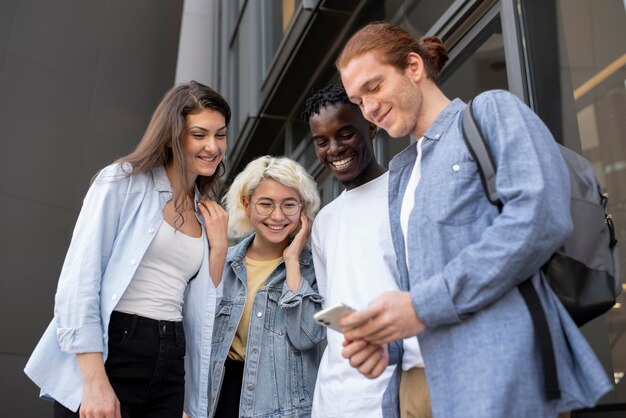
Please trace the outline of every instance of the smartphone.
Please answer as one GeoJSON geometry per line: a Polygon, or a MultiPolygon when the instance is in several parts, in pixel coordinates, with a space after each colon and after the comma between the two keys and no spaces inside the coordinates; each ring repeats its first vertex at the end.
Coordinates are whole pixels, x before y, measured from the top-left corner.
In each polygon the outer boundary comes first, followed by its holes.
{"type": "Polygon", "coordinates": [[[339,324],[339,320],[345,315],[355,310],[354,309],[342,303],[338,303],[317,312],[314,316],[314,319],[319,323],[341,333],[343,332],[339,324]]]}

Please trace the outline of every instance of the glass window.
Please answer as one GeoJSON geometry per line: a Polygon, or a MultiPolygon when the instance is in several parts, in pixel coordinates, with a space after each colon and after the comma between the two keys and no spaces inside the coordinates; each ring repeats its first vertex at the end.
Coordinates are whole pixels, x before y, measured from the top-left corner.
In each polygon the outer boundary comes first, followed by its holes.
{"type": "MultiPolygon", "coordinates": [[[[569,111],[573,106],[573,111],[564,114],[564,118],[573,117],[566,125],[578,128],[578,134],[564,135],[564,144],[580,150],[585,157],[592,162],[599,180],[609,195],[609,210],[615,221],[617,238],[621,246],[621,262],[622,284],[626,266],[626,142],[624,138],[626,127],[626,33],[625,2],[621,0],[583,1],[557,0],[557,22],[559,53],[559,66],[561,77],[561,106],[569,111]]],[[[608,334],[614,378],[616,385],[616,402],[626,402],[626,381],[623,377],[626,370],[626,293],[622,293],[613,309],[607,314],[608,334]]]]}
{"type": "Polygon", "coordinates": [[[418,37],[423,36],[435,23],[454,2],[454,0],[388,0],[384,2],[384,12],[385,20],[402,25],[406,29],[414,35],[418,37]]]}
{"type": "Polygon", "coordinates": [[[266,74],[269,68],[296,11],[302,0],[262,0],[261,11],[261,16],[262,22],[261,26],[262,44],[262,74],[266,74]]]}
{"type": "Polygon", "coordinates": [[[481,92],[492,89],[508,89],[508,85],[501,22],[499,16],[485,26],[478,36],[477,42],[469,43],[476,46],[464,50],[458,59],[463,63],[454,66],[454,73],[444,72],[442,76],[441,90],[451,99],[458,97],[466,102],[481,92]]]}
{"type": "Polygon", "coordinates": [[[330,174],[328,170],[324,169],[316,179],[318,186],[318,190],[320,194],[321,203],[320,207],[324,207],[325,205],[329,203],[333,200],[344,190],[343,185],[336,180],[334,176],[330,174]]]}
{"type": "MultiPolygon", "coordinates": [[[[288,127],[290,134],[288,138],[286,153],[290,153],[299,148],[303,142],[307,142],[307,146],[312,146],[312,143],[309,125],[308,123],[301,119],[299,113],[294,119],[290,120],[288,127]]],[[[303,104],[302,108],[305,106],[303,104]]]]}

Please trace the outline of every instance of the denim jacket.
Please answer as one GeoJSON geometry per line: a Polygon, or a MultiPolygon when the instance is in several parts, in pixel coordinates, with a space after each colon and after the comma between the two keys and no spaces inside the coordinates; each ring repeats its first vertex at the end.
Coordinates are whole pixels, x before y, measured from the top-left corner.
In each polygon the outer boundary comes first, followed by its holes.
{"type": "MultiPolygon", "coordinates": [[[[287,287],[285,263],[281,261],[258,292],[255,298],[250,321],[240,404],[240,417],[310,417],[318,364],[318,344],[326,337],[325,329],[314,321],[313,316],[321,307],[322,298],[318,293],[310,248],[306,247],[300,257],[302,281],[297,293],[287,287]]],[[[229,249],[223,276],[223,297],[218,304],[214,328],[211,358],[209,393],[211,402],[208,416],[213,416],[218,403],[224,372],[224,365],[242,315],[246,298],[246,269],[245,254],[255,235],[253,234],[229,249]]]]}
{"type": "MultiPolygon", "coordinates": [[[[127,176],[124,171],[130,171],[130,166],[114,164],[103,169],[94,181],[85,198],[62,269],[55,299],[54,317],[32,354],[24,371],[40,388],[42,397],[55,400],[74,411],[80,406],[83,389],[82,377],[76,358],[76,353],[101,352],[107,360],[108,326],[111,313],[133,277],[135,271],[163,221],[163,208],[172,197],[172,191],[165,169],[161,167],[127,176]]],[[[183,317],[187,350],[185,358],[186,380],[185,409],[194,415],[207,409],[208,362],[207,355],[210,351],[217,291],[209,275],[209,248],[205,230],[203,225],[203,261],[197,276],[186,288],[183,309],[183,317]]],[[[198,220],[203,224],[203,219],[197,209],[197,202],[200,197],[197,190],[194,204],[198,220]]]]}
{"type": "Polygon", "coordinates": [[[504,205],[501,212],[486,199],[476,165],[463,140],[461,122],[465,104],[457,98],[445,108],[425,133],[422,148],[421,175],[408,225],[407,249],[400,225],[401,203],[417,156],[415,144],[398,154],[390,164],[389,202],[392,234],[400,274],[398,286],[410,292],[414,309],[427,327],[418,337],[424,360],[434,416],[450,418],[551,417],[559,413],[592,405],[613,386],[585,339],[538,271],[571,232],[569,179],[564,162],[548,129],[528,107],[513,95],[504,91],[490,91],[477,96],[473,103],[476,119],[489,145],[497,171],[496,186],[504,205]],[[553,341],[562,399],[548,401],[544,393],[542,364],[531,318],[516,286],[530,276],[544,308],[553,341]],[[407,252],[412,259],[408,267],[405,261],[407,252]]]}

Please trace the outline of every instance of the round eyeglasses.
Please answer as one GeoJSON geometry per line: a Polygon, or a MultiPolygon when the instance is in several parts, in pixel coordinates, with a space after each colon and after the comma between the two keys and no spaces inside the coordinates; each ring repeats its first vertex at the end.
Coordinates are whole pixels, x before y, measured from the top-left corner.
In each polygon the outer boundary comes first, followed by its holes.
{"type": "Polygon", "coordinates": [[[259,215],[264,216],[268,216],[272,214],[277,206],[279,206],[282,213],[287,216],[292,216],[298,214],[301,208],[302,204],[295,200],[288,200],[283,202],[279,205],[270,200],[260,200],[253,204],[256,211],[259,215]]]}

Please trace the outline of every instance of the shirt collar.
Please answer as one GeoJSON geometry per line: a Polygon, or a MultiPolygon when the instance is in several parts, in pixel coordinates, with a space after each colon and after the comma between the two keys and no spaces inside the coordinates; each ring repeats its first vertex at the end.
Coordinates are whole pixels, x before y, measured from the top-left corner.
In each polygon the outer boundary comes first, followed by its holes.
{"type": "Polygon", "coordinates": [[[465,107],[465,103],[459,99],[456,98],[446,106],[442,112],[438,116],[435,121],[424,134],[424,137],[428,139],[439,140],[455,118],[456,114],[465,107]]]}
{"type": "Polygon", "coordinates": [[[172,193],[172,189],[164,166],[160,165],[152,169],[153,176],[155,184],[155,189],[158,191],[168,192],[172,193]]]}
{"type": "MultiPolygon", "coordinates": [[[[167,192],[172,193],[172,189],[166,170],[164,166],[158,166],[154,168],[153,167],[152,171],[155,184],[155,189],[160,192],[167,192]]],[[[197,210],[197,201],[201,200],[201,196],[196,184],[194,186],[194,209],[197,210]]]]}

